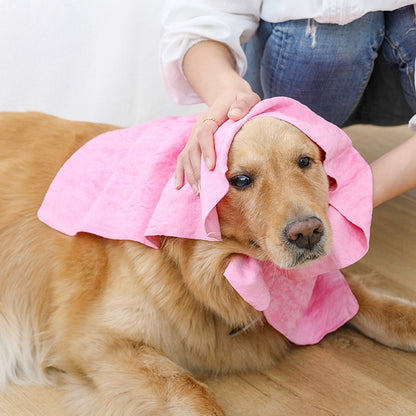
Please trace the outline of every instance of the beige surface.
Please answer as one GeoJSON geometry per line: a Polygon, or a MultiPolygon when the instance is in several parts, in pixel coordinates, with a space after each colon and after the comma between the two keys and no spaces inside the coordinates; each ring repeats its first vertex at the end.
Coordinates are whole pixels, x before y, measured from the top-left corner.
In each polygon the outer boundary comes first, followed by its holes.
{"type": "MultiPolygon", "coordinates": [[[[409,416],[416,415],[416,354],[393,350],[379,345],[348,328],[344,328],[328,336],[317,346],[296,348],[275,368],[263,373],[207,379],[228,416],[264,416],[273,415],[296,416],[334,415],[341,416],[409,416]]],[[[375,209],[370,250],[366,257],[351,269],[368,275],[369,280],[377,286],[416,299],[416,189],[375,209]]],[[[64,415],[60,406],[60,392],[52,388],[12,386],[0,396],[0,416],[59,416],[64,415]]],[[[411,134],[406,127],[386,128],[355,126],[347,129],[356,146],[369,162],[411,134]]]]}

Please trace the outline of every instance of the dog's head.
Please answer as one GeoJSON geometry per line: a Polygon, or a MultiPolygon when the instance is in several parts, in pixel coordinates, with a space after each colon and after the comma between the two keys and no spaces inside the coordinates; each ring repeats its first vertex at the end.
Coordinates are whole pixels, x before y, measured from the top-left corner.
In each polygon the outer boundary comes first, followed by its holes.
{"type": "Polygon", "coordinates": [[[331,229],[326,215],[328,207],[328,179],[322,164],[323,154],[319,147],[297,128],[286,122],[269,117],[260,117],[248,121],[236,135],[229,152],[227,177],[230,184],[229,191],[217,206],[223,238],[236,240],[241,248],[242,253],[263,261],[271,261],[282,268],[291,268],[303,265],[329,253],[331,238],[331,229]]]}

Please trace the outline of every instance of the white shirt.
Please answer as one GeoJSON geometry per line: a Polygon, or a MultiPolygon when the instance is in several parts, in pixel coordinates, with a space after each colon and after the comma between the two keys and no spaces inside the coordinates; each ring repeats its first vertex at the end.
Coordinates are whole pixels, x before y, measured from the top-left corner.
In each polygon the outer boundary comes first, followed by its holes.
{"type": "Polygon", "coordinates": [[[174,101],[184,104],[192,104],[202,102],[188,82],[182,71],[182,61],[189,48],[202,40],[214,40],[227,44],[234,56],[236,63],[236,69],[241,76],[245,73],[247,65],[246,57],[240,45],[251,38],[257,29],[260,19],[273,23],[299,19],[311,18],[321,23],[331,23],[343,25],[361,17],[368,12],[380,10],[393,10],[415,2],[407,0],[299,0],[295,2],[287,0],[166,0],[162,20],[163,27],[160,48],[160,58],[163,77],[168,93],[174,101]]]}

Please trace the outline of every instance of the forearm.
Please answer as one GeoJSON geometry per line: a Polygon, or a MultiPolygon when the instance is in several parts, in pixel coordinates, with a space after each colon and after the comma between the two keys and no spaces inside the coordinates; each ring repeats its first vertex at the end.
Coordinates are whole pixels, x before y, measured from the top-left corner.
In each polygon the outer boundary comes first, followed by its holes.
{"type": "Polygon", "coordinates": [[[197,195],[199,186],[201,153],[205,161],[206,166],[210,169],[215,168],[216,159],[214,141],[214,134],[218,127],[228,119],[238,120],[245,116],[256,103],[260,102],[260,97],[253,92],[249,84],[237,73],[233,56],[227,46],[215,41],[201,41],[190,48],[185,55],[183,62],[183,71],[193,89],[209,107],[198,119],[193,128],[189,139],[185,147],[179,156],[175,176],[176,187],[180,188],[184,182],[184,172],[189,183],[197,195]]]}
{"type": "Polygon", "coordinates": [[[249,84],[236,72],[234,59],[227,46],[215,41],[203,41],[196,44],[189,49],[184,58],[183,65],[183,70],[185,75],[195,91],[208,106],[212,105],[216,99],[227,91],[251,91],[249,84]]]}
{"type": "Polygon", "coordinates": [[[393,198],[398,195],[416,187],[416,134],[409,139],[401,144],[372,163],[371,167],[373,175],[374,192],[373,199],[373,206],[375,207],[388,200],[393,198]]]}

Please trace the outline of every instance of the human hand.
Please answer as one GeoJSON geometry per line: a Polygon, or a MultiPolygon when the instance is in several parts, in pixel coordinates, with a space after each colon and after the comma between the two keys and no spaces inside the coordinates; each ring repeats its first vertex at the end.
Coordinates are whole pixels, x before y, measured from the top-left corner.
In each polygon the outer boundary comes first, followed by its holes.
{"type": "Polygon", "coordinates": [[[207,111],[200,116],[192,129],[191,134],[185,147],[178,157],[175,175],[175,185],[178,190],[184,185],[184,175],[185,175],[195,194],[199,196],[201,159],[201,153],[207,166],[211,170],[215,168],[216,158],[213,136],[219,126],[229,118],[233,120],[238,120],[245,116],[256,103],[260,102],[260,97],[250,89],[242,91],[227,91],[217,98],[207,111]]]}

